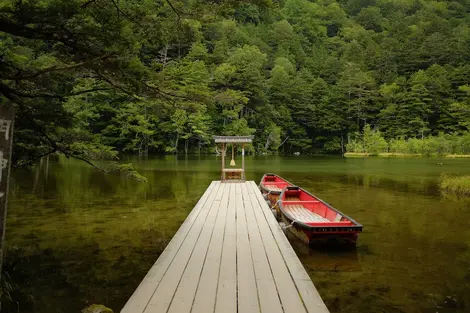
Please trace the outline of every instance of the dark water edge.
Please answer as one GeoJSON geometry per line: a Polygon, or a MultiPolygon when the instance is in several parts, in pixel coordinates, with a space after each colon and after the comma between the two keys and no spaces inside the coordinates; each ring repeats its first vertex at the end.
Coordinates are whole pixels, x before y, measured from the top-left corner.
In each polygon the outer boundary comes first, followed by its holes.
{"type": "MultiPolygon", "coordinates": [[[[217,157],[183,157],[134,158],[130,159],[149,180],[146,185],[111,175],[104,175],[79,162],[63,159],[43,159],[34,170],[17,170],[13,176],[7,225],[8,249],[5,268],[12,301],[3,297],[3,312],[80,312],[87,304],[101,303],[119,311],[152,265],[211,181],[219,178],[217,157]]],[[[310,250],[293,239],[292,244],[331,312],[470,312],[470,200],[444,197],[437,188],[440,173],[470,174],[469,160],[405,159],[360,159],[283,157],[267,156],[247,159],[248,179],[258,181],[264,172],[275,172],[313,192],[323,199],[362,223],[365,227],[355,250],[310,250]]]]}

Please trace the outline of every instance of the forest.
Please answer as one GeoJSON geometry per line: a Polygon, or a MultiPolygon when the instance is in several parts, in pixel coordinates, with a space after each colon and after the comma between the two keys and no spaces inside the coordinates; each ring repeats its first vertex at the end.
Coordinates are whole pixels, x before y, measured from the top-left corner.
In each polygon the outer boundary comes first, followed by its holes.
{"type": "Polygon", "coordinates": [[[470,1],[378,0],[260,0],[244,1],[222,0],[22,0],[3,0],[0,4],[0,100],[16,108],[14,159],[17,166],[29,165],[47,154],[58,153],[85,161],[114,158],[120,153],[142,154],[162,153],[214,153],[212,135],[255,135],[251,153],[311,153],[376,152],[441,153],[440,144],[424,144],[445,139],[456,144],[446,146],[450,153],[470,153],[470,1]],[[372,145],[357,144],[363,138],[381,137],[372,145]]]}

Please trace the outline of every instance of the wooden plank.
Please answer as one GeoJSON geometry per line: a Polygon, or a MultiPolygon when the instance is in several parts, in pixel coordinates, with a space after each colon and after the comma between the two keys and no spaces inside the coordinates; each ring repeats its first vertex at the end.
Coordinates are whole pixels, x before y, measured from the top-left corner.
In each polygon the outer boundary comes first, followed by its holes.
{"type": "Polygon", "coordinates": [[[240,168],[227,168],[222,170],[225,172],[243,172],[244,170],[240,168]]]}
{"type": "Polygon", "coordinates": [[[299,212],[298,207],[294,205],[293,205],[289,207],[289,213],[292,217],[293,218],[297,221],[304,222],[304,218],[303,217],[299,212]]]}
{"type": "MultiPolygon", "coordinates": [[[[298,205],[297,208],[297,210],[301,216],[303,216],[304,221],[308,222],[311,221],[312,221],[311,218],[313,216],[311,216],[307,213],[311,211],[309,211],[301,205],[298,205]]],[[[313,220],[315,220],[314,218],[313,220]]]]}
{"type": "Polygon", "coordinates": [[[291,207],[291,209],[292,217],[296,220],[302,221],[303,223],[303,217],[299,212],[298,207],[294,205],[294,206],[291,207]]]}
{"type": "Polygon", "coordinates": [[[149,313],[155,313],[166,312],[171,302],[184,270],[190,258],[208,215],[213,207],[214,209],[213,203],[223,185],[219,184],[216,192],[211,194],[204,206],[202,206],[201,211],[187,235],[181,246],[164,275],[147,305],[144,312],[149,313]]]}
{"type": "Polygon", "coordinates": [[[271,268],[268,260],[263,242],[261,238],[260,230],[254,217],[253,205],[252,205],[250,197],[248,193],[246,184],[241,184],[248,232],[249,234],[250,244],[257,286],[261,312],[278,313],[284,312],[281,304],[271,268]]]}
{"type": "Polygon", "coordinates": [[[237,278],[238,312],[249,313],[259,312],[259,306],[258,295],[254,271],[246,221],[245,210],[243,203],[242,192],[240,186],[242,184],[236,184],[236,214],[237,236],[237,278]]]}
{"type": "Polygon", "coordinates": [[[292,216],[293,217],[298,220],[306,223],[311,222],[332,222],[316,213],[312,212],[306,208],[301,205],[287,205],[285,208],[292,216]]]}
{"type": "Polygon", "coordinates": [[[221,259],[220,270],[218,282],[215,310],[216,313],[237,313],[237,273],[236,264],[237,258],[236,209],[236,185],[231,184],[230,192],[223,244],[221,259]]]}
{"type": "Polygon", "coordinates": [[[292,218],[297,219],[295,215],[295,212],[293,207],[291,206],[288,206],[284,207],[285,212],[289,214],[289,216],[290,214],[292,218]]]}
{"type": "MultiPolygon", "coordinates": [[[[225,230],[227,223],[226,219],[228,209],[230,190],[235,187],[231,184],[226,184],[219,210],[212,235],[206,258],[204,262],[202,271],[191,312],[194,313],[205,313],[214,311],[217,292],[217,288],[221,261],[225,230]]],[[[187,312],[182,309],[179,311],[174,312],[187,312]]],[[[237,297],[235,293],[234,298],[237,297]]]]}
{"type": "Polygon", "coordinates": [[[310,217],[306,211],[306,210],[302,205],[298,205],[297,207],[297,211],[299,215],[303,217],[304,222],[308,222],[311,221],[310,217]]]}
{"type": "Polygon", "coordinates": [[[264,187],[270,190],[271,191],[275,191],[279,192],[283,190],[279,187],[275,185],[269,184],[264,184],[264,187]]]}
{"type": "Polygon", "coordinates": [[[139,313],[143,312],[159,284],[163,276],[178,252],[183,242],[190,232],[196,220],[202,212],[202,207],[208,202],[212,201],[220,186],[220,182],[213,181],[188,216],[175,235],[152,267],[145,277],[121,311],[121,313],[139,313]]]}
{"type": "Polygon", "coordinates": [[[334,221],[335,222],[339,222],[341,220],[342,216],[341,214],[337,213],[335,218],[334,221]]]}
{"type": "Polygon", "coordinates": [[[248,143],[252,143],[253,136],[213,136],[215,143],[241,143],[239,144],[248,143]]]}
{"type": "Polygon", "coordinates": [[[283,256],[284,261],[287,266],[299,293],[306,308],[309,313],[327,313],[329,312],[307,273],[281,229],[258,190],[256,184],[253,182],[249,182],[254,193],[253,193],[261,208],[261,212],[263,213],[278,246],[283,256]]]}
{"type": "Polygon", "coordinates": [[[308,222],[309,221],[310,221],[311,216],[307,213],[311,211],[309,211],[302,206],[303,205],[298,205],[297,209],[300,215],[301,214],[303,216],[304,220],[308,222]]]}
{"type": "MultiPolygon", "coordinates": [[[[266,253],[268,257],[282,304],[283,307],[289,312],[294,312],[298,313],[303,312],[307,312],[297,290],[296,286],[291,276],[288,268],[283,258],[283,256],[270,229],[265,216],[263,214],[263,207],[257,203],[256,196],[253,189],[250,188],[246,191],[248,196],[252,199],[254,207],[255,218],[260,230],[266,253]]],[[[274,220],[274,216],[271,214],[270,219],[274,220]]],[[[256,194],[260,194],[257,191],[256,194]]]]}
{"type": "MultiPolygon", "coordinates": [[[[228,196],[229,185],[223,184],[221,191],[217,194],[205,223],[188,262],[185,268],[182,276],[169,308],[168,313],[190,312],[204,266],[205,261],[209,252],[209,248],[212,238],[217,238],[220,234],[214,234],[219,213],[224,211],[224,204],[226,209],[226,203],[223,203],[222,199],[228,196]]],[[[200,288],[207,292],[209,297],[212,290],[206,290],[207,285],[202,284],[200,288]]],[[[222,221],[218,220],[223,224],[226,221],[224,216],[222,221]]],[[[160,301],[158,293],[154,296],[160,301]]],[[[216,284],[217,275],[215,273],[214,278],[216,284]]],[[[219,262],[216,265],[216,267],[212,264],[215,268],[218,268],[219,262]]]]}

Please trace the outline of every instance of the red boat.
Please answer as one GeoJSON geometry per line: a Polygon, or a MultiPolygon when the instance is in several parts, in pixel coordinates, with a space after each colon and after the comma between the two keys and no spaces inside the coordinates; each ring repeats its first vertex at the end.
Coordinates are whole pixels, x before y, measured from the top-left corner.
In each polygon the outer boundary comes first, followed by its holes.
{"type": "Polygon", "coordinates": [[[288,186],[282,192],[280,196],[279,207],[281,214],[281,220],[285,225],[285,227],[301,240],[307,244],[322,243],[329,242],[333,239],[344,243],[355,244],[359,234],[362,230],[363,226],[354,220],[308,192],[301,188],[296,186],[288,186]]]}
{"type": "Polygon", "coordinates": [[[271,207],[276,209],[276,216],[279,220],[281,213],[279,207],[277,204],[281,193],[283,189],[289,186],[293,186],[293,184],[279,176],[271,173],[267,173],[262,176],[259,187],[265,199],[269,201],[271,207]]]}

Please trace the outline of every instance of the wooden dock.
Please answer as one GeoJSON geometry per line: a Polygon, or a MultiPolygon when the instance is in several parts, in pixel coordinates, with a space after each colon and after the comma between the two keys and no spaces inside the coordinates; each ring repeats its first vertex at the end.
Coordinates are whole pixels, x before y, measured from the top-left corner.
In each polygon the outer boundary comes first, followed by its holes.
{"type": "Polygon", "coordinates": [[[245,313],[258,312],[274,313],[289,312],[323,313],[328,311],[308,275],[296,255],[254,182],[226,183],[215,181],[211,184],[122,310],[121,313],[211,313],[245,313]]]}

